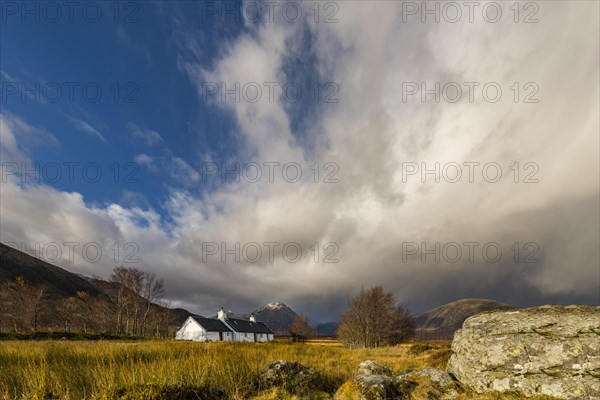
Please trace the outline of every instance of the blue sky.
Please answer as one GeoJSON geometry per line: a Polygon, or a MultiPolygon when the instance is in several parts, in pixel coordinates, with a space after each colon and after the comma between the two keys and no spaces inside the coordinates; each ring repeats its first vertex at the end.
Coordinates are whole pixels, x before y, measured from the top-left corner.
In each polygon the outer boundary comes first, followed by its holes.
{"type": "MultiPolygon", "coordinates": [[[[65,10],[61,21],[53,24],[43,19],[37,24],[31,15],[28,23],[22,23],[19,15],[8,15],[3,27],[2,52],[2,83],[15,85],[8,88],[2,106],[4,110],[20,116],[34,125],[43,126],[57,138],[61,145],[32,148],[32,158],[41,163],[58,162],[100,163],[103,176],[96,184],[80,177],[71,183],[68,179],[60,179],[55,183],[58,189],[83,193],[87,202],[119,202],[125,190],[143,195],[153,207],[160,209],[163,191],[157,189],[164,185],[182,185],[163,174],[130,167],[137,154],[163,155],[166,151],[197,169],[201,160],[210,157],[216,161],[236,154],[237,144],[231,133],[235,126],[230,117],[200,99],[187,74],[178,66],[178,60],[185,57],[177,24],[183,25],[194,32],[198,52],[196,62],[204,66],[210,66],[218,52],[220,43],[239,34],[243,28],[233,17],[223,22],[210,17],[195,25],[190,22],[203,19],[201,9],[192,2],[174,2],[162,5],[139,3],[137,7],[120,6],[120,11],[125,22],[114,23],[115,11],[107,2],[101,8],[103,14],[97,23],[90,23],[77,12],[71,24],[65,10]],[[157,132],[161,139],[152,144],[133,134],[134,127],[157,132]],[[21,93],[12,94],[13,87],[21,87],[38,92],[40,98],[28,97],[23,102],[21,93]],[[121,176],[115,176],[115,169],[120,169],[121,176]],[[54,91],[56,82],[62,93],[54,91]],[[97,96],[96,86],[103,92],[97,96]],[[125,183],[125,175],[132,178],[125,183]],[[84,128],[84,123],[95,131],[84,128]]],[[[203,191],[201,182],[187,188],[196,191],[203,191]]]]}
{"type": "Polygon", "coordinates": [[[130,262],[122,256],[128,243],[135,243],[135,266],[165,277],[169,304],[210,316],[221,306],[246,313],[266,303],[282,301],[318,321],[336,320],[348,297],[362,286],[383,285],[415,312],[466,297],[491,298],[522,306],[549,303],[597,303],[598,293],[600,204],[598,183],[599,35],[597,2],[541,2],[534,16],[522,1],[517,15],[511,2],[501,3],[500,19],[493,21],[477,7],[470,22],[466,8],[457,22],[442,13],[437,19],[406,8],[402,2],[281,2],[269,17],[268,2],[247,0],[232,2],[119,2],[77,2],[72,21],[63,2],[60,21],[52,22],[54,9],[41,2],[3,2],[1,7],[0,118],[2,174],[0,239],[27,249],[59,242],[96,243],[106,252],[93,263],[79,251],[72,260],[64,256],[52,262],[74,272],[107,277],[115,266],[130,262]],[[23,181],[24,170],[38,165],[52,177],[58,164],[61,178],[23,181]],[[229,254],[254,248],[257,243],[264,257],[256,261],[229,254]],[[220,180],[223,164],[240,166],[237,175],[220,180]],[[281,251],[291,244],[303,250],[299,261],[281,251]],[[241,101],[213,90],[240,87],[241,101]],[[492,261],[481,249],[501,249],[501,258],[492,261]],[[466,243],[477,243],[478,254],[470,260],[466,243]],[[108,250],[116,242],[122,251],[115,261],[108,250]],[[272,258],[266,256],[273,241],[280,247],[272,258]],[[207,167],[221,170],[203,180],[207,167]],[[263,175],[255,181],[251,177],[257,165],[263,175]],[[97,165],[103,177],[91,183],[97,165]],[[68,178],[68,164],[74,165],[74,179],[68,178]],[[56,86],[63,95],[53,102],[56,86]],[[459,169],[458,180],[446,175],[459,169]],[[472,180],[469,166],[478,165],[472,180]],[[95,102],[95,87],[103,92],[95,102]],[[103,13],[93,23],[98,7],[103,13]]]}

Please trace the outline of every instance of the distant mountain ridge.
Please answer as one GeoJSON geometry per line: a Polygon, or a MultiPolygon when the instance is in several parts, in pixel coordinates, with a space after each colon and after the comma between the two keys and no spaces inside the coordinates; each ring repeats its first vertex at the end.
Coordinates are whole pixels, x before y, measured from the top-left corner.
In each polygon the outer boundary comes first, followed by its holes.
{"type": "Polygon", "coordinates": [[[450,335],[462,327],[463,322],[469,317],[482,312],[494,310],[506,310],[518,308],[509,304],[489,299],[467,298],[439,306],[427,311],[413,315],[414,322],[418,330],[427,331],[437,331],[444,332],[450,335]]]}
{"type": "Polygon", "coordinates": [[[315,329],[316,332],[318,336],[336,336],[339,325],[339,323],[335,322],[328,322],[324,323],[320,323],[316,324],[315,329]]]}

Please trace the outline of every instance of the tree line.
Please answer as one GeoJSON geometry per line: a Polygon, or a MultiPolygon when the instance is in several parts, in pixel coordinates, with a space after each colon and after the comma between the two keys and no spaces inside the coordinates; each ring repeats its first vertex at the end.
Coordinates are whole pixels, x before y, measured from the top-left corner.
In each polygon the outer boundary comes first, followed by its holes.
{"type": "Polygon", "coordinates": [[[53,292],[51,288],[44,284],[34,284],[19,276],[13,281],[0,282],[0,330],[19,332],[57,331],[95,333],[114,333],[124,335],[155,337],[170,337],[174,335],[174,325],[173,314],[164,298],[164,281],[155,274],[132,268],[120,266],[115,268],[107,280],[94,276],[94,283],[101,294],[91,294],[82,290],[67,297],[62,297],[53,292]]]}

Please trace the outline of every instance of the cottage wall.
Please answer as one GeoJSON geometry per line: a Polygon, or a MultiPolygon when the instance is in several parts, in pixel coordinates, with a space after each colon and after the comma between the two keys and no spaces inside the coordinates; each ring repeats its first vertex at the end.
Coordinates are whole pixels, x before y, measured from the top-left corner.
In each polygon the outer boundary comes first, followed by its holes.
{"type": "Polygon", "coordinates": [[[217,332],[206,332],[205,339],[205,341],[220,341],[219,333],[217,332]]]}
{"type": "Polygon", "coordinates": [[[206,331],[194,321],[190,318],[188,318],[181,328],[177,331],[176,336],[176,340],[185,340],[202,341],[206,340],[206,331]]]}
{"type": "Polygon", "coordinates": [[[261,333],[257,334],[257,341],[260,342],[266,342],[270,340],[269,337],[268,339],[269,334],[264,333],[261,333]]]}
{"type": "Polygon", "coordinates": [[[236,341],[245,342],[254,342],[254,338],[253,333],[236,332],[235,334],[236,336],[236,341]]]}
{"type": "MultiPolygon", "coordinates": [[[[251,332],[246,333],[242,332],[238,332],[234,333],[235,340],[241,342],[254,342],[254,333],[249,333],[251,332]]],[[[267,342],[273,340],[273,335],[264,333],[257,333],[256,336],[256,342],[267,342]]]]}

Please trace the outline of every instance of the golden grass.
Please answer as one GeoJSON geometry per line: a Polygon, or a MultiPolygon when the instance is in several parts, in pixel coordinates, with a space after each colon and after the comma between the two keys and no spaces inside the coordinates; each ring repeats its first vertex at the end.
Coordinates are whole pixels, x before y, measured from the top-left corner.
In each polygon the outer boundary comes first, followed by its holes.
{"type": "Polygon", "coordinates": [[[294,361],[314,368],[332,384],[332,393],[346,381],[352,378],[358,364],[369,358],[385,364],[397,373],[427,367],[444,368],[450,355],[449,342],[428,342],[430,348],[420,352],[410,351],[414,344],[376,349],[346,349],[333,341],[318,340],[304,344],[279,342],[267,343],[202,343],[167,341],[124,342],[110,341],[83,341],[73,342],[51,341],[30,342],[26,341],[0,341],[0,399],[52,399],[69,400],[126,398],[130,399],[181,398],[181,393],[204,393],[213,388],[222,388],[230,399],[246,399],[260,395],[265,399],[280,396],[276,391],[261,389],[258,377],[261,370],[273,361],[280,359],[294,361]],[[131,388],[140,388],[134,394],[124,395],[131,388]]]}

